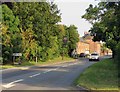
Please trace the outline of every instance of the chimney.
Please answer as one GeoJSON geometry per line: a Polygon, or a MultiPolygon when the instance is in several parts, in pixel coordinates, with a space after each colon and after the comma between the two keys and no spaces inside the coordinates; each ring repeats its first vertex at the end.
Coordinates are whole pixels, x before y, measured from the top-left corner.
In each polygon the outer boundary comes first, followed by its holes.
{"type": "Polygon", "coordinates": [[[88,34],[90,33],[86,31],[85,30],[84,35],[88,34]]]}

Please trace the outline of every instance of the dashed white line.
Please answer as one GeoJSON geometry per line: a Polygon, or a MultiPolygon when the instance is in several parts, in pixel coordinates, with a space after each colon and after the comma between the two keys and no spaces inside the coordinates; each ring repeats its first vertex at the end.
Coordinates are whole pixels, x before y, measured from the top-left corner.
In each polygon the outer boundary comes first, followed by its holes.
{"type": "Polygon", "coordinates": [[[73,63],[66,65],[61,66],[64,67],[65,67],[78,64],[78,62],[77,63],[73,63]]]}
{"type": "Polygon", "coordinates": [[[60,68],[61,67],[58,67],[54,69],[50,69],[42,73],[48,73],[48,72],[56,70],[60,68]]]}
{"type": "Polygon", "coordinates": [[[30,76],[28,76],[32,78],[33,77],[40,75],[42,73],[38,73],[30,76]]]}
{"type": "Polygon", "coordinates": [[[21,79],[14,81],[9,83],[9,84],[13,84],[24,80],[25,79],[21,79]]]}
{"type": "Polygon", "coordinates": [[[48,70],[42,73],[47,73],[53,70],[51,69],[49,70],[48,70]]]}
{"type": "Polygon", "coordinates": [[[54,70],[53,68],[53,71],[58,69],[59,68],[55,68],[54,70]]]}
{"type": "Polygon", "coordinates": [[[73,65],[75,64],[69,64],[69,66],[73,65]]]}
{"type": "Polygon", "coordinates": [[[61,66],[63,67],[67,67],[69,65],[63,65],[65,66],[61,66]]]}

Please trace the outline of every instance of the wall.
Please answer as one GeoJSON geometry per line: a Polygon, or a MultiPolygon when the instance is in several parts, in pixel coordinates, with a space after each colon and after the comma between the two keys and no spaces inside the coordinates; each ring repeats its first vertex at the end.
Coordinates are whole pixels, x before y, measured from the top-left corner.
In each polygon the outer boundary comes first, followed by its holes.
{"type": "Polygon", "coordinates": [[[89,49],[89,44],[85,42],[80,41],[80,42],[77,43],[77,49],[76,47],[77,54],[84,53],[87,51],[88,53],[89,49]]]}

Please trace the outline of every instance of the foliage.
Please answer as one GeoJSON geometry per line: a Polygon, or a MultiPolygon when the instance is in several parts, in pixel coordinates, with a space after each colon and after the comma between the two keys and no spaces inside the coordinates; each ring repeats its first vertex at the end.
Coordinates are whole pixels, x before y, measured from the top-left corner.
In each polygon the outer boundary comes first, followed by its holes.
{"type": "Polygon", "coordinates": [[[120,2],[115,2],[117,3],[111,2],[100,2],[98,5],[98,6],[93,7],[93,5],[90,5],[88,9],[86,9],[86,12],[82,17],[89,21],[93,26],[90,31],[92,33],[90,34],[94,36],[93,40],[96,41],[102,41],[106,42],[107,47],[109,47],[113,52],[113,59],[116,54],[116,51],[115,50],[116,46],[120,40],[120,26],[119,28],[120,22],[120,2]]]}
{"type": "Polygon", "coordinates": [[[109,48],[107,48],[105,43],[104,42],[101,46],[101,50],[104,54],[104,50],[105,51],[109,48]]]}
{"type": "Polygon", "coordinates": [[[3,39],[3,44],[2,42],[3,48],[3,57],[5,62],[9,63],[8,61],[12,59],[12,53],[22,53],[22,57],[23,61],[33,61],[37,60],[42,61],[50,60],[55,58],[60,57],[64,50],[64,55],[68,57],[68,53],[71,53],[72,50],[76,48],[76,43],[78,40],[79,39],[78,36],[77,28],[73,25],[72,25],[68,27],[64,25],[58,25],[57,23],[61,21],[60,11],[58,10],[57,5],[56,5],[52,2],[10,2],[12,3],[8,3],[2,4],[3,16],[2,15],[3,19],[2,28],[3,32],[1,35],[3,39]],[[67,36],[68,42],[64,46],[63,37],[66,36],[67,36]]]}
{"type": "MultiPolygon", "coordinates": [[[[30,3],[21,2],[19,3],[14,3],[14,8],[13,6],[14,14],[19,16],[20,22],[21,25],[20,25],[23,31],[25,31],[25,30],[30,28],[33,32],[34,35],[32,35],[36,42],[38,46],[35,47],[37,48],[41,48],[40,52],[37,53],[39,53],[38,57],[41,58],[39,59],[44,61],[51,58],[52,58],[55,53],[58,54],[58,52],[56,52],[58,48],[56,45],[57,45],[56,38],[56,36],[54,35],[56,31],[56,27],[55,26],[58,21],[60,21],[59,11],[56,6],[55,4],[51,3],[44,2],[40,2],[30,3]]],[[[32,52],[36,52],[34,50],[26,49],[28,53],[29,52],[32,51],[32,52]]],[[[29,43],[29,47],[30,45],[31,44],[32,47],[32,43],[30,43],[29,43]]]]}
{"type": "Polygon", "coordinates": [[[30,60],[30,55],[32,59],[34,57],[35,57],[37,53],[36,51],[38,48],[37,49],[38,45],[34,38],[35,36],[34,32],[30,29],[25,30],[27,31],[23,31],[21,30],[22,41],[22,45],[23,51],[21,51],[25,54],[23,54],[26,59],[29,60],[30,60]]]}
{"type": "Polygon", "coordinates": [[[1,26],[2,32],[2,34],[0,34],[2,37],[2,46],[3,58],[4,56],[3,61],[3,63],[7,63],[9,59],[9,62],[12,61],[12,53],[16,52],[20,52],[21,51],[20,47],[21,49],[21,36],[19,35],[20,33],[19,28],[18,30],[19,21],[18,17],[15,17],[12,11],[13,10],[10,10],[7,6],[3,4],[2,7],[2,20],[3,20],[1,25],[2,27],[1,26]]]}
{"type": "Polygon", "coordinates": [[[69,25],[71,26],[67,27],[66,31],[67,29],[67,35],[69,39],[67,40],[69,41],[68,44],[69,52],[68,50],[70,56],[71,54],[71,52],[76,48],[76,44],[79,40],[79,35],[77,31],[77,27],[73,26],[75,25],[69,25]]]}

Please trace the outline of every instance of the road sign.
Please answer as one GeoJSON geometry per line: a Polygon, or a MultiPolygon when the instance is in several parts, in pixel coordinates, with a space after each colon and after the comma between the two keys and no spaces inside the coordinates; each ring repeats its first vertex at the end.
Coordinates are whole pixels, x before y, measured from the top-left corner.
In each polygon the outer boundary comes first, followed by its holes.
{"type": "Polygon", "coordinates": [[[22,53],[13,53],[13,56],[22,56],[22,53]]]}

